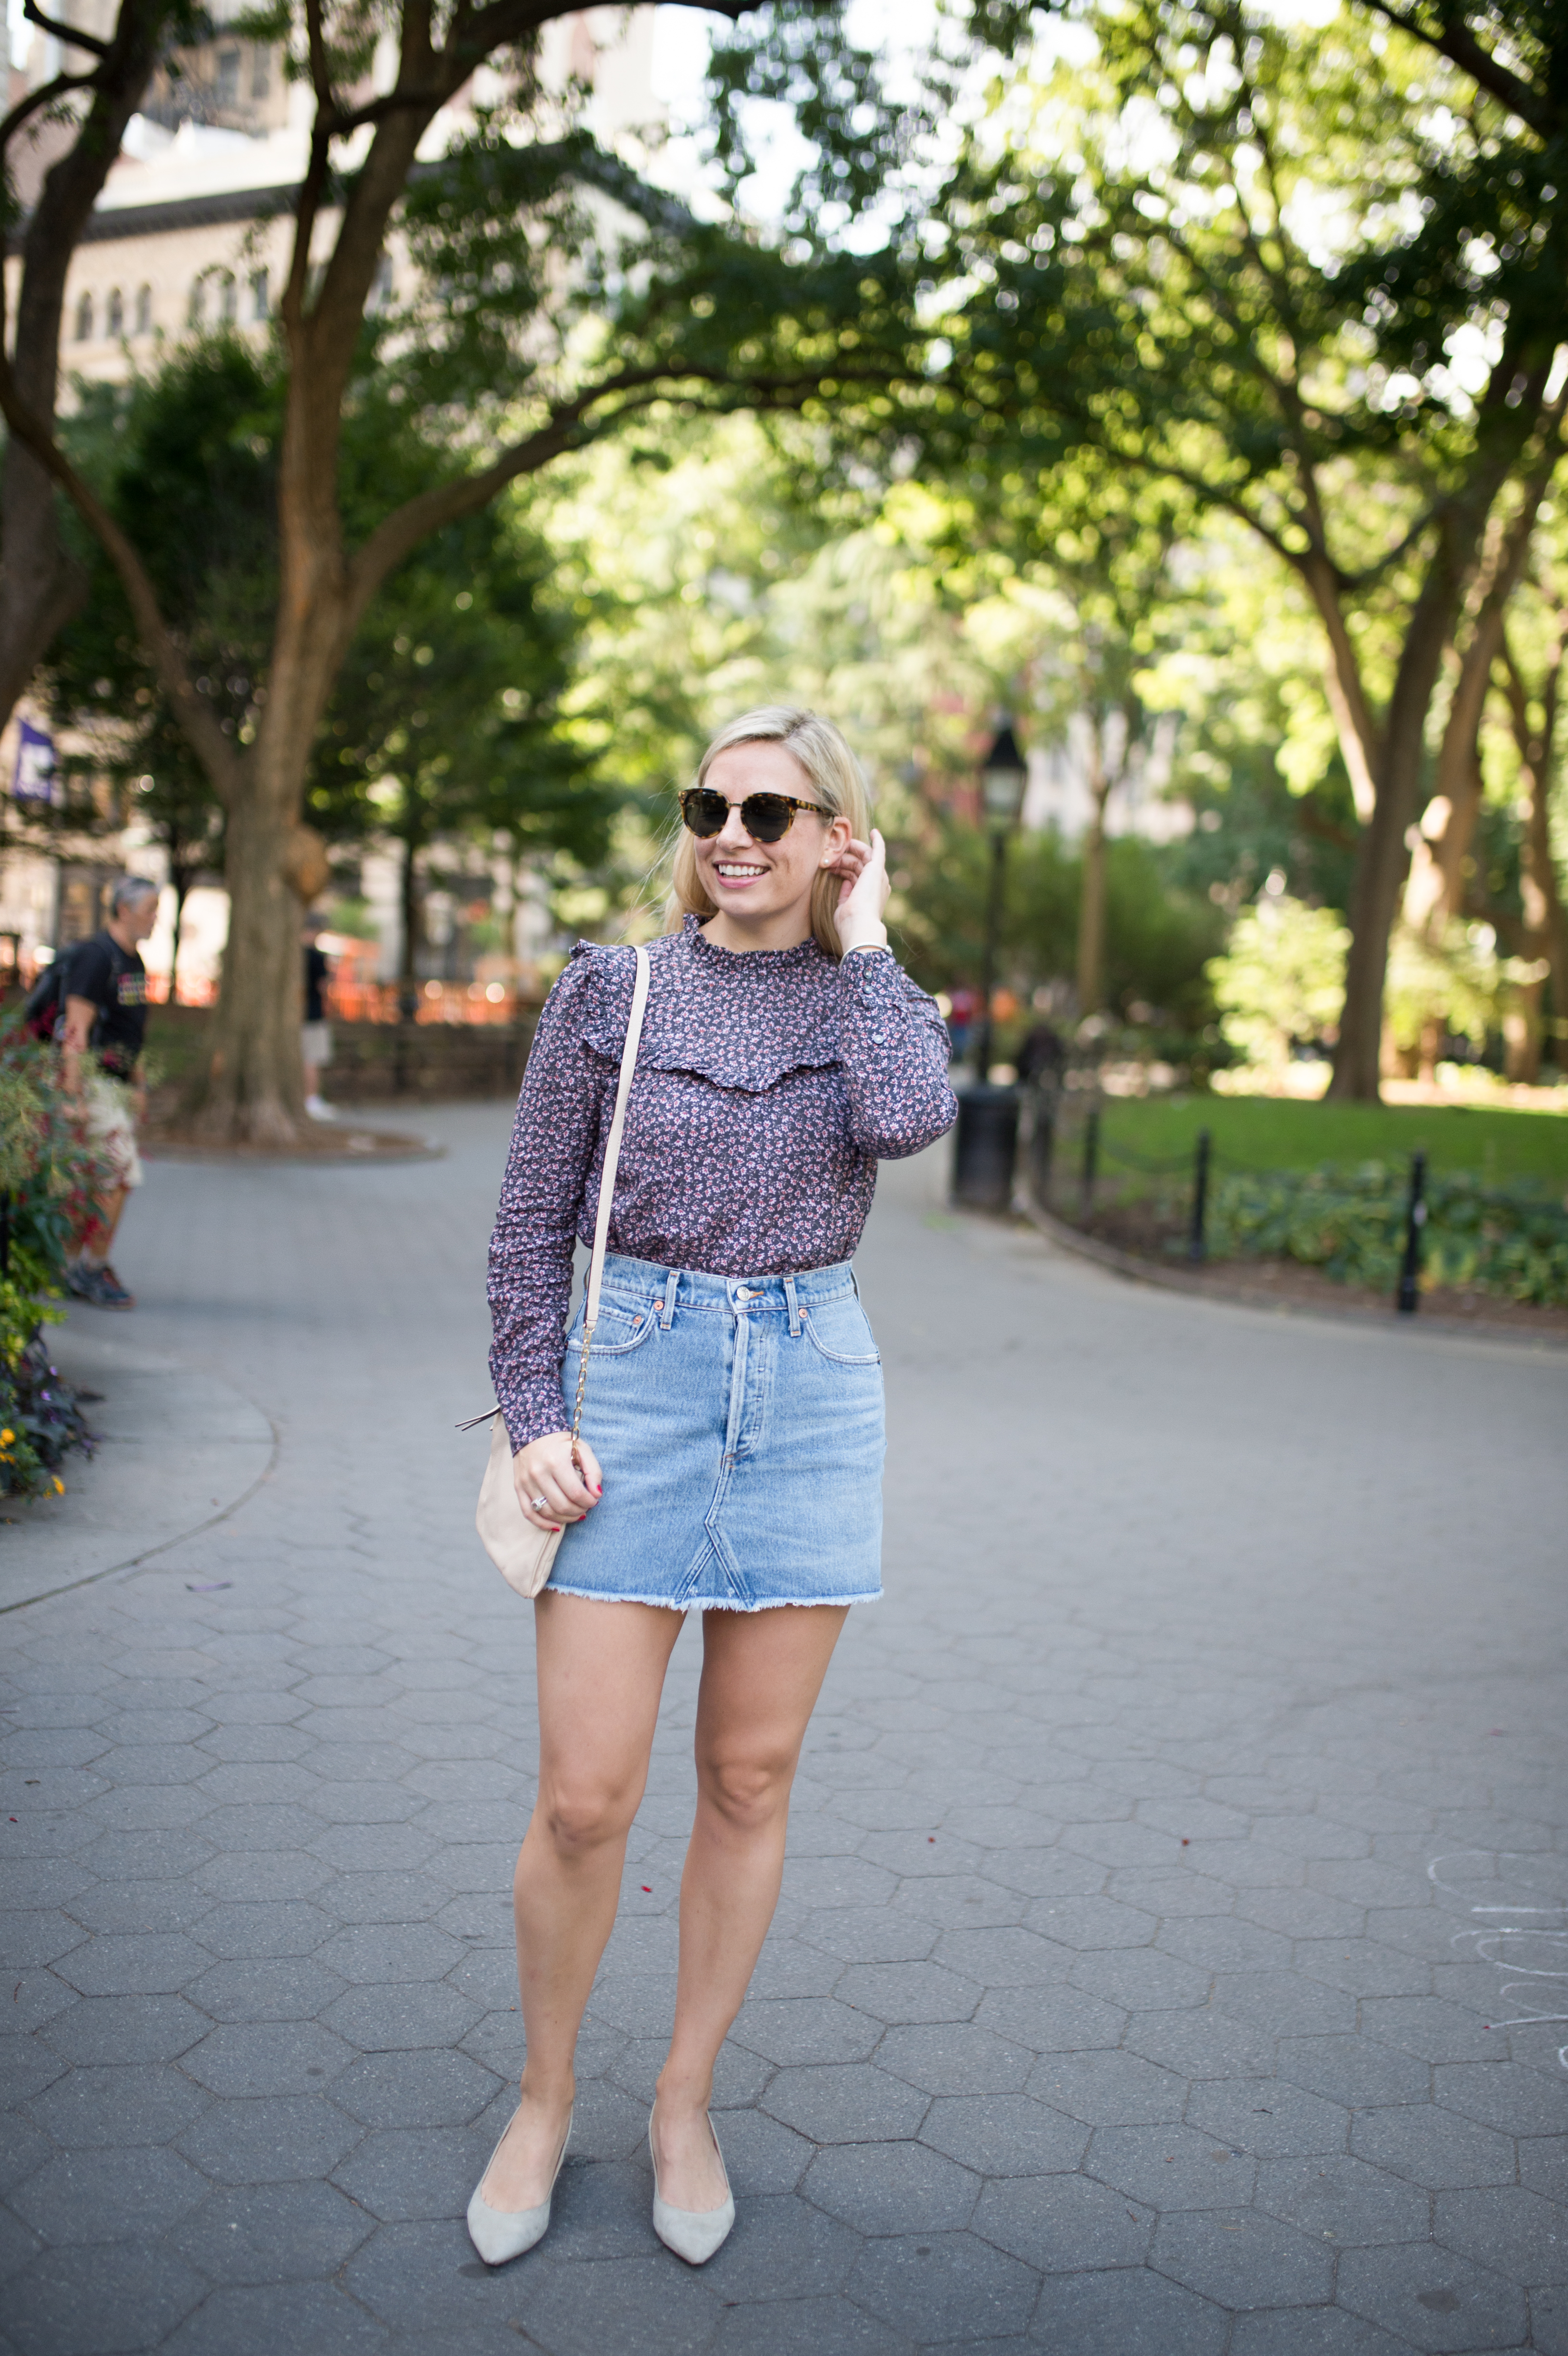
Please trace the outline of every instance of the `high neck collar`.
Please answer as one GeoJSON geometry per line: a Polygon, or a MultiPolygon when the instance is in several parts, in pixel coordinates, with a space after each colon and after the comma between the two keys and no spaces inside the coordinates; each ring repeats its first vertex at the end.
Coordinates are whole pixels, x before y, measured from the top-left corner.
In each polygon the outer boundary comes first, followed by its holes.
{"type": "Polygon", "coordinates": [[[709,962],[716,969],[742,967],[752,969],[808,964],[824,958],[824,954],[814,936],[787,948],[732,951],[710,941],[701,930],[699,916],[689,913],[685,916],[683,927],[684,939],[699,961],[709,962]]]}

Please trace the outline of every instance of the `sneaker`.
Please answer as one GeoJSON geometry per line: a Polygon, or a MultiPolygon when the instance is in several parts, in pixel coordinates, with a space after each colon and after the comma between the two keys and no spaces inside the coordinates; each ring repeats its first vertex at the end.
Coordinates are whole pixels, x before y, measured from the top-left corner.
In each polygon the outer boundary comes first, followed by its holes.
{"type": "Polygon", "coordinates": [[[336,1119],[336,1108],[325,1102],[319,1095],[306,1098],[304,1108],[310,1118],[319,1120],[331,1120],[336,1119]]]}
{"type": "Polygon", "coordinates": [[[134,1296],[122,1285],[110,1267],[90,1268],[78,1262],[68,1273],[68,1282],[73,1294],[91,1305],[112,1310],[126,1310],[135,1306],[134,1296]]]}

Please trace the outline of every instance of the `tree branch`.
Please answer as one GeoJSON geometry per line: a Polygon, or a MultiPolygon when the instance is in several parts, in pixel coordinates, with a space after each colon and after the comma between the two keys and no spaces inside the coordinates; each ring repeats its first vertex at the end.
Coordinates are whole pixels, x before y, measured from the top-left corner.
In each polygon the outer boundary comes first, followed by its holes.
{"type": "Polygon", "coordinates": [[[95,86],[96,77],[92,72],[74,75],[61,74],[49,82],[26,94],[0,123],[0,156],[2,156],[11,139],[29,117],[61,96],[74,90],[95,86]]]}
{"type": "Polygon", "coordinates": [[[215,716],[197,693],[187,666],[161,612],[151,578],[126,535],[61,451],[50,433],[16,393],[9,359],[0,355],[0,412],[15,435],[63,489],[107,553],[120,577],[142,642],[152,659],[158,678],[220,798],[227,804],[234,793],[238,761],[215,716]]]}
{"type": "Polygon", "coordinates": [[[66,45],[82,48],[103,61],[111,53],[112,45],[74,27],[58,22],[45,15],[35,4],[35,0],[24,0],[23,13],[26,19],[66,45]]]}
{"type": "Polygon", "coordinates": [[[1419,20],[1414,11],[1392,5],[1392,0],[1363,0],[1363,4],[1419,42],[1445,57],[1543,138],[1550,138],[1559,126],[1550,102],[1485,49],[1455,14],[1446,18],[1440,32],[1429,30],[1419,20]]]}

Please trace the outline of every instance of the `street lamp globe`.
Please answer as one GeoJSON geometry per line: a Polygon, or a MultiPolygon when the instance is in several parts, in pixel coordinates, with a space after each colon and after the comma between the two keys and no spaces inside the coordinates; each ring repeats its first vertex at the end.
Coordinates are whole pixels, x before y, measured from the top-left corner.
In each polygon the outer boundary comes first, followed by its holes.
{"type": "Polygon", "coordinates": [[[1028,776],[1027,766],[1018,744],[1009,720],[1003,719],[980,770],[982,791],[987,813],[994,827],[1009,829],[1019,821],[1028,776]]]}

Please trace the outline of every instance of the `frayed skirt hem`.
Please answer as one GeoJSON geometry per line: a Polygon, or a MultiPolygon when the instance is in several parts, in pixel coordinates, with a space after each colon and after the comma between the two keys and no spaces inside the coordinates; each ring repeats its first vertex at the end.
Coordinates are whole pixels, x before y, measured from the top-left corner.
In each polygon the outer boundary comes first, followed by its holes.
{"type": "Polygon", "coordinates": [[[751,1613],[784,1607],[805,1608],[816,1607],[842,1608],[882,1600],[882,1589],[842,1596],[767,1597],[746,1602],[711,1597],[693,1597],[679,1601],[657,1593],[610,1592],[550,1580],[541,1593],[569,1595],[590,1601],[632,1602],[683,1612],[715,1610],[751,1613]]]}

